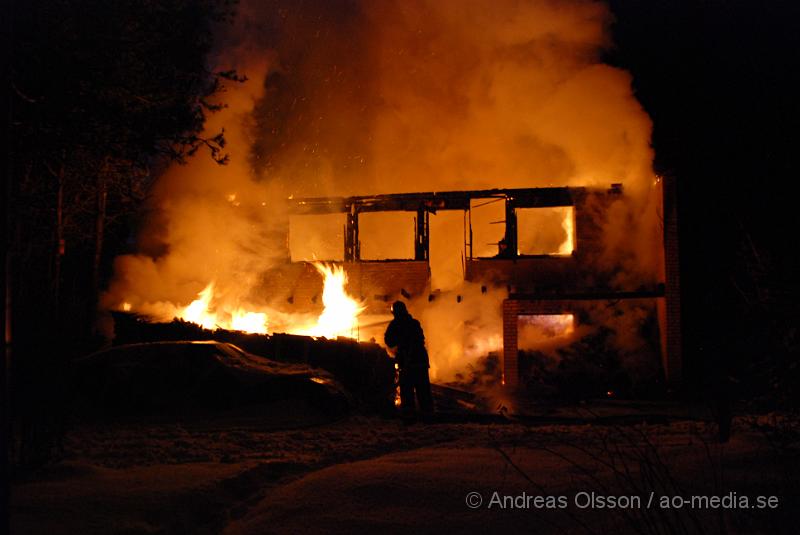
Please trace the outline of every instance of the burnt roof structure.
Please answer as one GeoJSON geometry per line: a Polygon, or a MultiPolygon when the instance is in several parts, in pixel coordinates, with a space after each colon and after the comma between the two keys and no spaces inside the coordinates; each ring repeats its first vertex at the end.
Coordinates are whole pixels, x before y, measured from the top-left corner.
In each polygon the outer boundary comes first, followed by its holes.
{"type": "MultiPolygon", "coordinates": [[[[462,210],[471,218],[472,200],[485,199],[489,202],[505,202],[506,241],[509,250],[517,251],[516,209],[573,206],[585,197],[587,190],[581,187],[547,187],[543,188],[503,188],[476,190],[388,194],[342,197],[313,197],[288,199],[290,213],[297,215],[312,215],[342,213],[346,214],[344,261],[360,261],[358,218],[359,213],[396,211],[417,212],[414,260],[429,260],[429,214],[447,210],[462,210]]],[[[468,252],[468,258],[472,258],[472,232],[470,219],[465,226],[465,242],[468,252]]],[[[608,193],[621,194],[621,185],[614,183],[608,193]]]]}
{"type": "Polygon", "coordinates": [[[435,213],[439,210],[468,210],[473,199],[504,199],[518,207],[553,207],[574,205],[576,196],[582,195],[586,188],[549,187],[547,188],[522,188],[410,193],[390,194],[381,194],[365,196],[297,198],[289,201],[292,211],[297,214],[348,213],[390,211],[417,211],[422,210],[435,213]]]}

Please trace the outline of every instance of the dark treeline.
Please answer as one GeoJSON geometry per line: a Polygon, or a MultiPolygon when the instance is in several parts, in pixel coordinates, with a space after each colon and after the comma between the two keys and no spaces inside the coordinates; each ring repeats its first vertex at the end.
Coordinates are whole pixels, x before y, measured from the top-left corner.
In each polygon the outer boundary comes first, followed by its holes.
{"type": "Polygon", "coordinates": [[[131,247],[135,218],[145,204],[150,186],[164,166],[202,149],[224,164],[224,139],[221,134],[206,139],[200,135],[206,114],[219,108],[207,100],[220,90],[225,80],[236,81],[235,72],[213,72],[207,63],[216,25],[228,23],[234,12],[231,0],[28,0],[12,3],[11,22],[9,161],[7,185],[7,241],[10,308],[6,308],[11,327],[10,389],[13,427],[12,458],[22,464],[34,464],[49,457],[62,418],[60,398],[70,359],[97,347],[96,315],[98,296],[110,274],[113,257],[131,247]]]}

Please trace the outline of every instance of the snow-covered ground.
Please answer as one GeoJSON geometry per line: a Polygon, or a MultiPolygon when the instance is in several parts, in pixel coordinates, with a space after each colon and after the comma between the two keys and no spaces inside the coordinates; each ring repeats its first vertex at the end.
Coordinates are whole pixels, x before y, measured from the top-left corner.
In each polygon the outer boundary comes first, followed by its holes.
{"type": "Polygon", "coordinates": [[[12,532],[51,534],[218,533],[222,534],[365,532],[465,532],[509,530],[543,533],[682,533],[720,532],[721,525],[730,533],[779,533],[795,519],[797,504],[797,445],[786,439],[787,420],[738,418],[731,443],[720,445],[713,441],[713,426],[691,420],[654,425],[536,425],[484,423],[405,424],[396,421],[358,415],[320,425],[316,416],[276,405],[267,410],[186,423],[130,424],[83,427],[68,433],[63,460],[13,485],[12,532]],[[575,500],[588,499],[592,492],[597,496],[702,495],[777,496],[778,508],[748,509],[579,508],[575,500]],[[532,501],[535,495],[567,500],[566,508],[537,508],[532,501]],[[528,501],[528,508],[498,506],[497,499],[528,501]],[[477,509],[467,506],[469,492],[478,492],[483,501],[477,509]]]}

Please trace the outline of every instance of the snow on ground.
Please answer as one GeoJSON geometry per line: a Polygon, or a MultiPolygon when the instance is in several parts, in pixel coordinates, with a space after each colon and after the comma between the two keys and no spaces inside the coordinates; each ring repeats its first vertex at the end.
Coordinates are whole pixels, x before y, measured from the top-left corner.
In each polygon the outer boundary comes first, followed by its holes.
{"type": "Polygon", "coordinates": [[[453,443],[405,451],[358,462],[337,464],[268,491],[246,515],[228,525],[225,535],[269,533],[445,533],[449,532],[622,533],[796,533],[791,518],[796,515],[790,495],[793,482],[787,479],[787,458],[779,458],[757,433],[741,432],[725,446],[711,443],[703,425],[681,423],[651,428],[527,428],[485,429],[483,435],[465,436],[453,443]],[[779,511],[720,510],[662,509],[658,505],[663,496],[724,496],[733,492],[740,496],[775,495],[784,503],[779,511]],[[582,507],[592,494],[642,500],[640,507],[582,507]],[[552,508],[531,507],[527,496],[555,500],[552,508]],[[467,505],[470,493],[477,493],[483,502],[473,509],[467,505]],[[653,490],[656,508],[646,508],[649,492],[653,490]]]}
{"type": "MultiPolygon", "coordinates": [[[[85,426],[72,431],[66,438],[64,460],[14,484],[12,508],[12,533],[72,534],[195,533],[249,534],[253,533],[404,532],[525,530],[540,533],[626,533],[655,519],[663,525],[684,522],[688,533],[719,529],[720,521],[732,533],[779,533],[796,505],[796,450],[753,428],[752,421],[738,420],[731,443],[722,446],[713,442],[713,426],[687,420],[660,425],[532,425],[469,423],[405,425],[398,421],[357,415],[321,426],[313,419],[276,420],[277,406],[271,412],[180,423],[147,423],[85,426]],[[782,507],[769,511],[734,511],[721,516],[712,512],[633,512],[626,510],[514,510],[487,506],[494,491],[507,495],[563,495],[572,500],[578,491],[593,491],[606,495],[645,494],[650,492],[777,494],[782,507]],[[465,503],[467,493],[475,491],[484,497],[483,507],[472,510],[465,503]]],[[[646,531],[642,533],[670,533],[682,531],[646,531]]]]}

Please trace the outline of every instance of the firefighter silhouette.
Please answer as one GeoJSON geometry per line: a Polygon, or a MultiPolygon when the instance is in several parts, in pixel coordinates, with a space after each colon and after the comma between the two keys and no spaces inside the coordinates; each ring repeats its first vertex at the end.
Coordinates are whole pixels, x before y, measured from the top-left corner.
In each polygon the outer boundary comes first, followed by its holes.
{"type": "Polygon", "coordinates": [[[395,301],[392,306],[393,319],[386,330],[384,339],[387,346],[391,348],[396,348],[396,361],[399,371],[399,381],[402,415],[407,418],[414,416],[416,412],[415,399],[423,416],[429,416],[433,411],[433,403],[429,375],[429,359],[425,344],[424,334],[419,322],[410,315],[405,304],[400,301],[395,301]]]}

